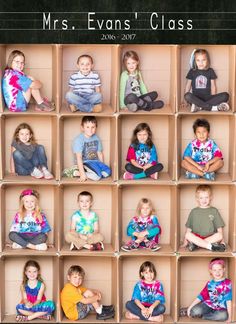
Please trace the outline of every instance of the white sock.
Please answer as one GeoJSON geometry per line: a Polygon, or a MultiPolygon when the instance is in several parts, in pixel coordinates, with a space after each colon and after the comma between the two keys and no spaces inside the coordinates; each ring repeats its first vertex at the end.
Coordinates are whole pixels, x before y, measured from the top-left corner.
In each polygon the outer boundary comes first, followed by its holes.
{"type": "Polygon", "coordinates": [[[101,314],[102,312],[102,305],[101,305],[96,309],[96,313],[101,314]]]}
{"type": "Polygon", "coordinates": [[[213,105],[211,111],[218,111],[218,109],[216,105],[214,107],[213,105]]]}
{"type": "Polygon", "coordinates": [[[208,243],[207,248],[208,250],[212,250],[212,244],[210,243],[208,243]]]}

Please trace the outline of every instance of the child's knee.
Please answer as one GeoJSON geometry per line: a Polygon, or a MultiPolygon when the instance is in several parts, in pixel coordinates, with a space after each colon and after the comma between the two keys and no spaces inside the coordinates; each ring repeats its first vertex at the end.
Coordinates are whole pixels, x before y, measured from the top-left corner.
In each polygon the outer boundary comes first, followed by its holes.
{"type": "Polygon", "coordinates": [[[88,289],[84,292],[83,296],[87,298],[89,297],[93,297],[94,295],[94,293],[90,290],[88,289]]]}
{"type": "Polygon", "coordinates": [[[203,313],[202,315],[202,310],[200,306],[201,305],[195,305],[190,311],[190,316],[194,318],[195,317],[200,318],[198,317],[202,317],[203,313]]]}

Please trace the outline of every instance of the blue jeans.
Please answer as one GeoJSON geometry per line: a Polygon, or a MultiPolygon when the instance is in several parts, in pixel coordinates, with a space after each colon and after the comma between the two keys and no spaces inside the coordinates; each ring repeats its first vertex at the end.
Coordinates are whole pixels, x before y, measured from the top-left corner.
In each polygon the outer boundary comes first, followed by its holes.
{"type": "Polygon", "coordinates": [[[16,150],[13,153],[13,157],[15,168],[15,172],[19,175],[30,175],[35,167],[40,167],[45,166],[47,169],[47,160],[45,151],[44,146],[40,145],[37,145],[35,150],[30,160],[26,159],[20,151],[16,150]]]}
{"type": "MultiPolygon", "coordinates": [[[[141,310],[136,304],[134,300],[133,300],[126,302],[126,308],[133,314],[137,316],[142,320],[148,321],[148,318],[146,318],[142,315],[141,310]]],[[[166,308],[164,304],[159,304],[159,305],[155,307],[153,311],[152,316],[157,316],[164,313],[166,308]]]]}
{"type": "Polygon", "coordinates": [[[71,104],[75,105],[78,109],[76,110],[79,110],[83,112],[92,112],[94,105],[99,104],[100,104],[102,100],[102,96],[101,93],[95,92],[94,92],[91,94],[78,94],[71,91],[67,92],[65,97],[68,103],[71,104]]]}
{"type": "Polygon", "coordinates": [[[201,318],[205,320],[219,321],[222,322],[226,321],[228,318],[228,314],[227,310],[215,310],[211,308],[204,303],[201,302],[193,307],[190,312],[191,317],[196,318],[201,318]]]}
{"type": "Polygon", "coordinates": [[[27,235],[26,233],[10,232],[9,235],[10,240],[20,245],[25,249],[29,242],[30,243],[34,245],[45,243],[47,239],[47,235],[44,233],[38,233],[37,235],[31,236],[27,235]]]}
{"type": "Polygon", "coordinates": [[[105,178],[110,176],[111,174],[111,170],[107,165],[102,162],[98,160],[85,160],[83,163],[84,165],[89,167],[89,169],[90,169],[96,173],[99,178],[105,178]]]}

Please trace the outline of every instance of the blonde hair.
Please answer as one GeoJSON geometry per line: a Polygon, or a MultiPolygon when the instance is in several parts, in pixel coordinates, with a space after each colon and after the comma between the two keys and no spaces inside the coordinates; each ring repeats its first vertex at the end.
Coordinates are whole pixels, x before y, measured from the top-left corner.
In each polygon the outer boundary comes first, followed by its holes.
{"type": "Polygon", "coordinates": [[[28,278],[25,273],[26,272],[28,267],[33,267],[37,269],[38,273],[37,280],[43,283],[44,283],[44,282],[41,276],[40,271],[40,266],[38,262],[34,260],[28,260],[25,264],[23,270],[23,277],[22,284],[25,286],[27,284],[28,278]]]}
{"type": "Polygon", "coordinates": [[[141,211],[143,204],[149,204],[151,211],[149,216],[153,214],[154,212],[155,214],[155,210],[152,203],[150,199],[146,198],[141,198],[139,202],[138,203],[136,211],[137,215],[139,216],[141,215],[141,211]]]}
{"type": "Polygon", "coordinates": [[[25,57],[24,53],[18,50],[15,50],[11,52],[8,58],[6,69],[12,69],[12,63],[15,57],[20,56],[22,56],[24,59],[25,62],[25,57]]]}
{"type": "Polygon", "coordinates": [[[30,136],[30,143],[32,144],[36,144],[36,142],[34,134],[32,129],[31,126],[26,123],[22,123],[20,124],[19,124],[15,130],[13,137],[13,141],[14,140],[19,143],[20,142],[19,138],[19,134],[20,130],[25,129],[29,130],[31,138],[30,136]]]}
{"type": "Polygon", "coordinates": [[[34,218],[40,222],[38,223],[42,223],[42,217],[39,205],[39,193],[35,190],[29,189],[25,189],[21,194],[19,198],[19,212],[20,220],[23,221],[26,213],[26,210],[24,206],[24,197],[27,196],[33,196],[35,200],[35,209],[33,213],[34,218]]]}
{"type": "Polygon", "coordinates": [[[130,50],[130,51],[125,52],[125,53],[123,57],[123,63],[126,70],[127,70],[126,63],[127,65],[127,60],[130,58],[137,62],[137,71],[139,71],[139,65],[140,61],[138,55],[135,51],[130,50]]]}
{"type": "Polygon", "coordinates": [[[208,192],[209,196],[213,195],[212,194],[212,191],[210,186],[208,185],[200,185],[196,188],[196,192],[195,193],[197,198],[199,196],[197,195],[201,192],[208,192]]]}

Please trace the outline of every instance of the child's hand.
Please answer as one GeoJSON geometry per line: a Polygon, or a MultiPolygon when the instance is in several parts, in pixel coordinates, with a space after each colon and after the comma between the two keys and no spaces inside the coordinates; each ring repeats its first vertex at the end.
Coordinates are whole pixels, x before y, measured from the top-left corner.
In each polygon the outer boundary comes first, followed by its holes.
{"type": "Polygon", "coordinates": [[[152,316],[153,311],[153,307],[151,305],[148,309],[149,313],[149,316],[152,316]]]}
{"type": "Polygon", "coordinates": [[[190,315],[191,307],[188,307],[187,312],[187,316],[190,317],[192,317],[190,315]]]}
{"type": "Polygon", "coordinates": [[[203,168],[203,171],[206,172],[209,170],[210,166],[209,162],[207,162],[203,168]]]}
{"type": "Polygon", "coordinates": [[[187,239],[184,239],[183,244],[180,246],[184,248],[185,247],[189,244],[188,243],[187,239]]]}
{"type": "Polygon", "coordinates": [[[81,174],[79,180],[80,182],[84,182],[88,179],[87,178],[86,174],[81,174]]]}
{"type": "Polygon", "coordinates": [[[149,313],[149,309],[147,308],[145,308],[141,310],[142,315],[146,318],[148,318],[150,316],[149,313]]]}
{"type": "Polygon", "coordinates": [[[25,306],[28,308],[30,308],[34,305],[30,302],[28,300],[25,304],[25,306]]]}
{"type": "Polygon", "coordinates": [[[87,236],[83,234],[79,234],[79,237],[82,239],[87,241],[87,236]]]}

